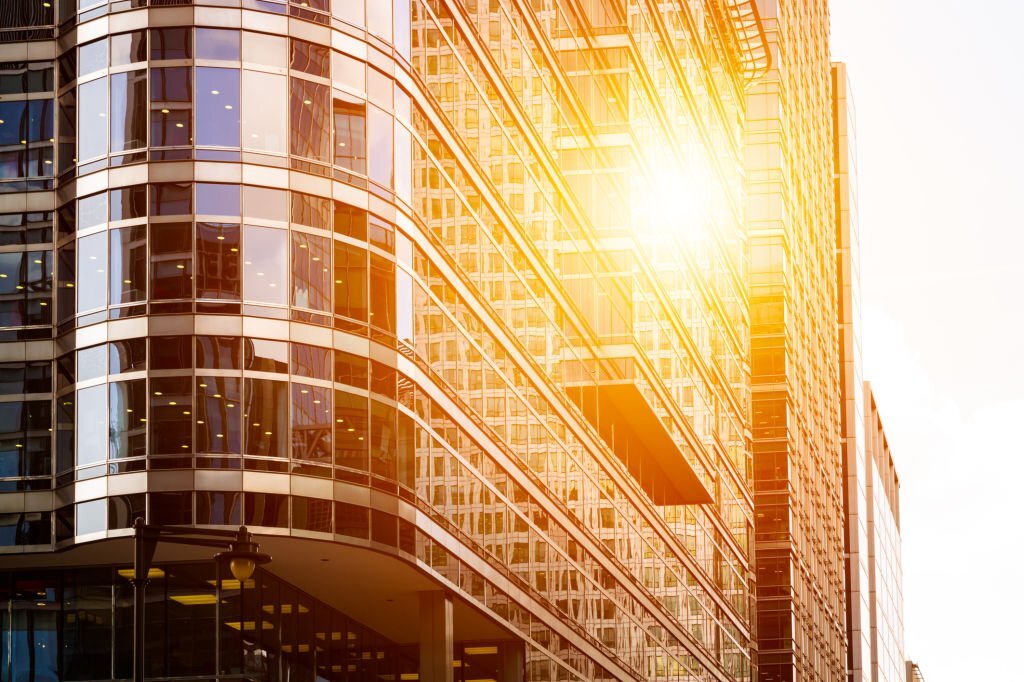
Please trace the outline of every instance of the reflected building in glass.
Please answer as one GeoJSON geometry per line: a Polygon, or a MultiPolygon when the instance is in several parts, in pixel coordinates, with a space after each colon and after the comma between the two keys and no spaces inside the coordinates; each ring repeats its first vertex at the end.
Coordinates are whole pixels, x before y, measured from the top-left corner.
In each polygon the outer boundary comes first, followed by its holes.
{"type": "Polygon", "coordinates": [[[839,331],[842,410],[841,415],[844,487],[848,665],[848,677],[853,682],[898,682],[905,677],[899,488],[900,484],[871,386],[863,379],[861,343],[860,248],[857,199],[856,118],[845,63],[832,64],[836,223],[836,255],[840,321],[839,331]]]}
{"type": "Polygon", "coordinates": [[[219,576],[207,554],[160,547],[148,590],[146,675],[184,680],[632,680],[754,681],[754,522],[744,127],[749,93],[768,68],[767,41],[755,4],[747,0],[685,3],[401,0],[31,0],[0,8],[0,622],[0,680],[110,680],[131,675],[131,523],[251,528],[275,561],[244,583],[219,576]]]}
{"type": "Polygon", "coordinates": [[[841,396],[833,144],[832,73],[829,52],[829,17],[827,0],[758,2],[774,60],[770,71],[748,96],[747,156],[751,257],[751,323],[752,419],[756,524],[758,681],[763,682],[839,682],[847,678],[847,641],[844,554],[844,474],[840,424],[841,396]]]}

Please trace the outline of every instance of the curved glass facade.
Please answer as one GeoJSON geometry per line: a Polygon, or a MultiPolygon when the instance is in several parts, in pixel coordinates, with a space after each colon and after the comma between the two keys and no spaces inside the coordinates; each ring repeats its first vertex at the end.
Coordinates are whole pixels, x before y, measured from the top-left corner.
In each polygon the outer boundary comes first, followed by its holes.
{"type": "MultiPolygon", "coordinates": [[[[104,593],[86,607],[58,597],[32,627],[39,632],[84,610],[115,614],[95,633],[54,629],[54,638],[90,637],[112,652],[113,679],[128,675],[115,645],[124,595],[116,577],[135,517],[156,525],[249,526],[275,553],[250,620],[242,594],[195,575],[192,555],[158,554],[158,566],[190,584],[219,638],[210,666],[182,671],[153,667],[152,675],[278,680],[292,664],[299,679],[426,679],[427,636],[406,626],[427,612],[414,595],[440,593],[454,619],[454,646],[438,654],[454,679],[753,681],[753,514],[742,138],[746,89],[757,74],[757,20],[739,32],[724,4],[449,2],[441,0],[278,0],[56,2],[18,37],[33,59],[0,67],[0,353],[0,553],[54,569],[46,594],[104,593]],[[333,617],[380,641],[381,664],[352,667],[329,643],[333,617]],[[324,603],[294,632],[268,616],[272,646],[259,645],[263,616],[286,613],[266,590],[292,590],[324,603]],[[70,567],[91,565],[95,580],[81,588],[70,567]],[[361,564],[375,567],[374,580],[356,580],[361,564]]],[[[56,659],[47,679],[108,679],[105,662],[74,678],[75,663],[56,659]]],[[[7,628],[24,632],[27,603],[14,586],[4,608],[7,628]]],[[[162,616],[191,612],[165,585],[162,616]]],[[[22,671],[13,648],[0,665],[22,671]]],[[[161,637],[187,626],[165,621],[161,637]]]]}

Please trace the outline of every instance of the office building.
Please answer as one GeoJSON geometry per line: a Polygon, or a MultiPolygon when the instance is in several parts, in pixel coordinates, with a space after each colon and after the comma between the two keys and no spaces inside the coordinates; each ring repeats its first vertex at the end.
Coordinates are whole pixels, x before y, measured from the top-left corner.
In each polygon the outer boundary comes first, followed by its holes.
{"type": "Polygon", "coordinates": [[[836,208],[836,241],[837,285],[839,290],[843,469],[844,485],[848,666],[850,682],[896,682],[904,677],[901,548],[899,516],[899,481],[871,387],[864,381],[861,352],[861,316],[855,113],[845,64],[835,63],[832,72],[836,208]]]}
{"type": "Polygon", "coordinates": [[[824,0],[804,1],[758,2],[773,56],[772,69],[748,94],[746,146],[751,253],[751,367],[753,387],[752,420],[755,478],[758,668],[760,682],[838,682],[846,678],[847,657],[843,552],[843,475],[840,439],[839,323],[835,252],[831,78],[828,4],[824,0]]]}
{"type": "Polygon", "coordinates": [[[918,664],[912,661],[906,661],[906,682],[924,682],[924,677],[918,664]]]}
{"type": "MultiPolygon", "coordinates": [[[[222,529],[247,525],[273,561],[246,580],[225,577],[207,550],[160,543],[148,574],[145,675],[180,680],[754,680],[753,465],[751,461],[748,276],[743,147],[747,97],[769,66],[765,29],[751,0],[678,4],[419,0],[25,0],[0,8],[0,615],[4,680],[110,680],[132,675],[132,523],[222,529]]],[[[800,439],[793,454],[830,460],[827,392],[796,393],[800,439]]],[[[829,565],[797,555],[792,564],[830,597],[829,565]]],[[[792,235],[816,258],[811,205],[803,205],[792,235]]],[[[828,272],[816,278],[800,313],[823,306],[828,272]]],[[[801,348],[795,361],[815,360],[813,377],[834,358],[801,348]]],[[[822,514],[831,498],[805,508],[822,514]]]]}

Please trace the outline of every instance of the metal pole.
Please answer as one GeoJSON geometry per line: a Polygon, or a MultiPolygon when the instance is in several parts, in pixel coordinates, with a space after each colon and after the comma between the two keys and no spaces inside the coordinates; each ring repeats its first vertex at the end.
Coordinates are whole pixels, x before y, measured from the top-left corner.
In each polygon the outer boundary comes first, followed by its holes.
{"type": "Polygon", "coordinates": [[[134,617],[133,638],[133,682],[144,682],[145,672],[144,654],[145,650],[145,600],[149,569],[146,552],[145,524],[143,519],[137,518],[134,525],[135,531],[134,551],[133,592],[133,613],[134,617]]]}

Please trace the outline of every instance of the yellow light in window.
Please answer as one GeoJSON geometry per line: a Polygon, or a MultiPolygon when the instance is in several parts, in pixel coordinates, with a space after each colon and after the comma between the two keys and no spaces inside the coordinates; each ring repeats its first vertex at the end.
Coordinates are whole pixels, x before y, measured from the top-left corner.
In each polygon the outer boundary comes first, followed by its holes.
{"type": "Polygon", "coordinates": [[[175,401],[170,401],[169,404],[173,406],[177,405],[177,402],[175,401]]]}
{"type": "Polygon", "coordinates": [[[268,435],[268,436],[272,435],[272,432],[270,431],[266,431],[265,430],[264,435],[268,435]]]}
{"type": "Polygon", "coordinates": [[[299,247],[300,248],[304,249],[307,248],[307,245],[303,244],[300,244],[299,247]]]}
{"type": "Polygon", "coordinates": [[[215,95],[219,95],[220,94],[219,90],[213,89],[215,90],[211,90],[211,94],[215,95]]]}
{"type": "Polygon", "coordinates": [[[216,437],[219,438],[224,438],[224,435],[222,434],[216,434],[216,437]]]}
{"type": "Polygon", "coordinates": [[[175,266],[178,269],[185,269],[185,265],[183,264],[179,264],[175,266]]]}
{"type": "Polygon", "coordinates": [[[126,284],[130,284],[133,282],[129,279],[126,279],[122,281],[124,282],[122,283],[126,284]]]}
{"type": "Polygon", "coordinates": [[[227,110],[231,110],[233,109],[232,105],[225,105],[224,109],[225,108],[227,110]]]}
{"type": "Polygon", "coordinates": [[[463,650],[466,655],[492,655],[497,654],[497,646],[477,646],[475,647],[465,647],[463,650]]]}
{"type": "Polygon", "coordinates": [[[172,595],[169,599],[185,606],[208,605],[216,604],[216,595],[198,594],[188,594],[186,595],[172,595]]]}
{"type": "Polygon", "coordinates": [[[182,123],[177,123],[174,125],[178,128],[183,128],[184,126],[184,124],[182,123]]]}
{"type": "Polygon", "coordinates": [[[47,302],[43,301],[41,301],[39,305],[44,307],[48,305],[47,302]]]}
{"type": "Polygon", "coordinates": [[[311,105],[312,103],[312,101],[308,99],[307,99],[302,102],[306,105],[311,105]]]}
{"type": "Polygon", "coordinates": [[[221,394],[217,393],[216,392],[213,396],[213,397],[218,399],[222,397],[221,394]]]}
{"type": "Polygon", "coordinates": [[[161,109],[161,113],[164,114],[168,114],[170,113],[169,109],[165,108],[163,109],[161,109]]]}
{"type": "Polygon", "coordinates": [[[229,250],[232,252],[236,253],[238,252],[238,248],[234,247],[233,247],[229,250]]]}
{"type": "MultiPolygon", "coordinates": [[[[162,578],[166,575],[163,570],[158,568],[150,568],[147,574],[148,579],[157,579],[162,578]]],[[[130,580],[135,578],[134,569],[118,569],[118,575],[130,580]]]]}
{"type": "Polygon", "coordinates": [[[44,163],[46,165],[52,165],[52,161],[50,160],[45,160],[44,163]]]}
{"type": "Polygon", "coordinates": [[[205,424],[205,421],[203,420],[197,420],[197,424],[205,424]]]}
{"type": "Polygon", "coordinates": [[[0,273],[0,278],[6,278],[9,276],[6,274],[0,273]]]}
{"type": "Polygon", "coordinates": [[[218,240],[222,240],[221,241],[225,240],[225,238],[223,235],[219,235],[215,238],[218,240]]]}

